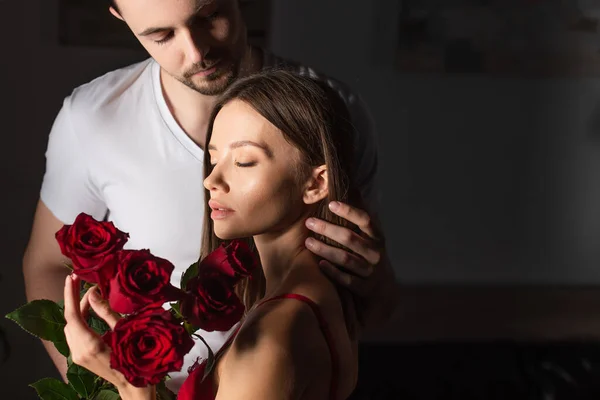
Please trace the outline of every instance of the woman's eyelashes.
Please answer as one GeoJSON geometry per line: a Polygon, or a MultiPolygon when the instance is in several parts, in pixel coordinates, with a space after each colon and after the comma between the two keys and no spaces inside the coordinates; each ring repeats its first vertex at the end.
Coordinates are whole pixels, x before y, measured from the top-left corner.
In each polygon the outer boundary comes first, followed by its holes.
{"type": "Polygon", "coordinates": [[[241,162],[235,161],[235,165],[239,167],[251,167],[256,165],[256,163],[255,161],[247,162],[241,162]]]}
{"type": "MultiPolygon", "coordinates": [[[[256,161],[244,162],[240,162],[236,160],[234,162],[235,166],[244,168],[247,167],[252,167],[256,165],[257,163],[256,161]]],[[[211,172],[216,166],[217,164],[216,162],[210,164],[210,168],[211,172]]]]}

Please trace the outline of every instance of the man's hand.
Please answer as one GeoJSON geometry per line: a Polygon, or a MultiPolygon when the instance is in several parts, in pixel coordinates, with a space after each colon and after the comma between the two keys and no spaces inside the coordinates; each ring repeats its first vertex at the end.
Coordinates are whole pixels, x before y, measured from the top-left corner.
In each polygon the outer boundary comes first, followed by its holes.
{"type": "Polygon", "coordinates": [[[313,238],[308,238],[305,243],[308,249],[324,259],[320,263],[321,268],[331,279],[347,288],[356,295],[362,298],[363,308],[359,311],[363,328],[370,329],[377,328],[389,320],[397,307],[397,292],[398,286],[390,263],[386,253],[383,238],[377,227],[373,224],[369,215],[364,211],[339,202],[332,202],[329,206],[332,212],[358,226],[362,234],[358,234],[349,229],[314,218],[310,218],[306,221],[306,225],[309,229],[330,239],[350,249],[353,253],[326,244],[313,238]]]}

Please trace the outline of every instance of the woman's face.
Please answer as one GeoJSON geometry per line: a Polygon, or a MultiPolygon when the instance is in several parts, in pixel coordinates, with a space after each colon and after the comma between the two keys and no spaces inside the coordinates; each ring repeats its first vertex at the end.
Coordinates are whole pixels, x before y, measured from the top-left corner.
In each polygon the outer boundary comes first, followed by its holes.
{"type": "Polygon", "coordinates": [[[308,207],[303,200],[303,184],[299,182],[298,171],[300,166],[301,154],[299,150],[287,142],[279,130],[247,104],[238,100],[234,100],[223,107],[215,119],[211,138],[207,148],[212,170],[210,174],[204,181],[204,186],[210,193],[209,206],[216,236],[224,240],[278,232],[282,232],[303,216],[308,207]]]}

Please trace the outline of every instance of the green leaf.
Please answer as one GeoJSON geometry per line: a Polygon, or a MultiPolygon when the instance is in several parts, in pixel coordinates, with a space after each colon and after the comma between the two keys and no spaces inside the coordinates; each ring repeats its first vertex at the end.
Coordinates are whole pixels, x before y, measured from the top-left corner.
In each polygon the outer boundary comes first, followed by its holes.
{"type": "Polygon", "coordinates": [[[29,333],[39,338],[54,342],[66,342],[64,331],[64,327],[66,324],[61,307],[55,302],[48,300],[33,300],[5,316],[15,322],[23,329],[29,333]]]}
{"type": "Polygon", "coordinates": [[[84,398],[89,398],[91,394],[93,394],[96,384],[96,380],[97,376],[86,369],[76,364],[71,364],[67,371],[67,377],[71,386],[73,387],[78,394],[84,398]]]}
{"type": "Polygon", "coordinates": [[[88,318],[87,322],[91,329],[100,335],[102,335],[110,329],[107,323],[103,320],[90,312],[90,316],[88,318]]]}
{"type": "Polygon", "coordinates": [[[192,264],[182,275],[180,283],[180,288],[184,291],[187,284],[187,283],[191,278],[195,277],[198,273],[199,262],[195,262],[197,263],[192,264]]]}
{"type": "Polygon", "coordinates": [[[180,310],[180,306],[179,302],[174,302],[176,303],[169,303],[169,304],[174,312],[176,313],[176,316],[180,317],[182,316],[180,310]]]}
{"type": "Polygon", "coordinates": [[[99,392],[105,390],[115,392],[113,393],[118,393],[118,391],[114,385],[100,377],[96,377],[95,382],[96,387],[99,392]]]}
{"type": "Polygon", "coordinates": [[[76,391],[74,390],[68,385],[63,382],[53,378],[44,378],[30,385],[29,386],[35,389],[39,397],[44,400],[78,400],[79,398],[76,391]]]}
{"type": "Polygon", "coordinates": [[[120,400],[120,398],[119,394],[110,390],[102,390],[96,394],[93,399],[96,400],[120,400]]]}
{"type": "Polygon", "coordinates": [[[191,335],[195,334],[195,332],[201,329],[185,321],[184,322],[184,328],[189,335],[191,335]]]}
{"type": "Polygon", "coordinates": [[[63,341],[54,341],[53,343],[55,347],[63,356],[68,357],[70,354],[70,350],[66,341],[67,340],[63,341]]]}
{"type": "Polygon", "coordinates": [[[178,302],[174,303],[169,303],[170,307],[169,311],[173,317],[177,322],[181,322],[184,321],[184,317],[181,315],[180,310],[180,304],[181,303],[178,302]]]}
{"type": "Polygon", "coordinates": [[[177,396],[177,395],[167,388],[165,384],[165,381],[161,381],[160,383],[156,385],[156,388],[157,400],[176,400],[177,396]]]}

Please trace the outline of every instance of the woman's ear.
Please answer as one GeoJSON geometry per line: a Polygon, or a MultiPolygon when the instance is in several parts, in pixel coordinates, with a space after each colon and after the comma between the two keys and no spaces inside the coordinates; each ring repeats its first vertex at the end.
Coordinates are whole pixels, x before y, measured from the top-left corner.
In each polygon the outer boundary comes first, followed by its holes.
{"type": "Polygon", "coordinates": [[[122,21],[124,21],[121,15],[120,14],[114,7],[110,6],[109,9],[109,10],[113,16],[121,20],[122,21]]]}
{"type": "Polygon", "coordinates": [[[328,196],[328,176],[327,169],[326,165],[322,165],[313,169],[310,177],[306,184],[303,197],[304,204],[314,204],[324,199],[328,196]]]}

